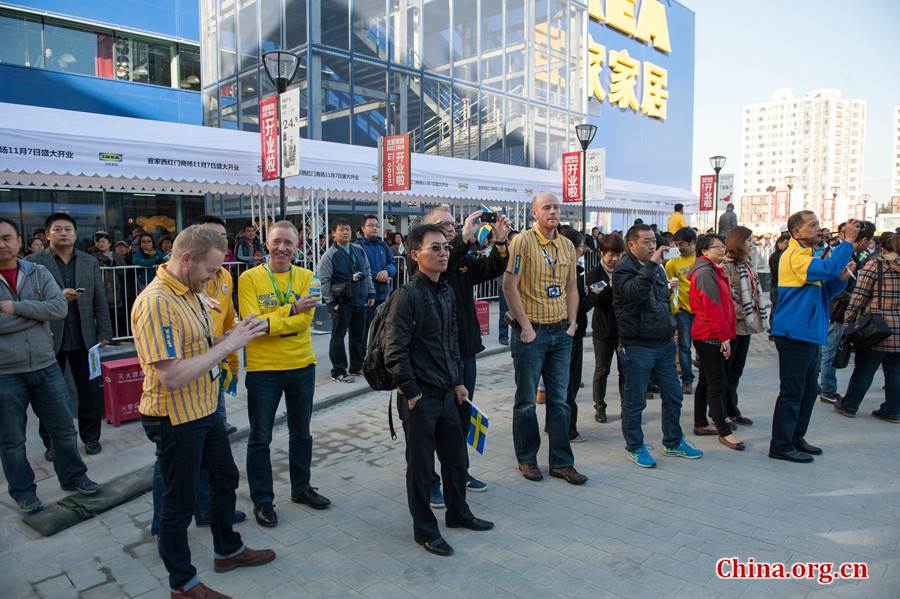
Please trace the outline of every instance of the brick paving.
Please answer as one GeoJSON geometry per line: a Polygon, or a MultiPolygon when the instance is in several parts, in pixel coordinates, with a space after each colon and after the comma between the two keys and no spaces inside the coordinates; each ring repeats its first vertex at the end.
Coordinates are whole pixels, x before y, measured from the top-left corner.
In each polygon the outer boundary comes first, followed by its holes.
{"type": "MultiPolygon", "coordinates": [[[[738,432],[749,448],[743,454],[725,448],[712,437],[688,437],[707,453],[701,461],[661,457],[659,402],[649,402],[644,427],[648,443],[655,444],[659,467],[643,471],[625,459],[616,390],[610,385],[610,423],[601,425],[592,421],[589,387],[580,392],[580,429],[587,441],[573,446],[578,468],[592,478],[583,488],[554,479],[530,483],[517,474],[511,436],[512,374],[508,353],[480,359],[476,402],[492,417],[487,456],[471,455],[472,472],[491,486],[488,492],[468,495],[474,514],[495,521],[497,529],[483,533],[445,529],[445,536],[458,552],[449,559],[429,555],[414,543],[405,495],[403,441],[390,439],[387,424],[387,393],[360,393],[357,397],[315,413],[313,484],[335,502],[330,510],[316,512],[289,502],[286,427],[277,428],[272,445],[279,527],[266,530],[249,521],[238,528],[249,546],[275,548],[279,558],[266,567],[213,574],[210,531],[190,528],[194,561],[207,584],[236,597],[574,597],[891,597],[900,596],[900,478],[896,464],[899,446],[896,426],[868,417],[884,396],[880,374],[855,421],[837,415],[829,405],[817,403],[808,439],[826,450],[811,466],[774,461],[765,457],[778,378],[774,349],[764,337],[756,337],[741,388],[741,407],[757,424],[738,432]],[[870,579],[821,585],[815,581],[728,581],[715,577],[715,560],[730,556],[780,562],[866,561],[870,579]]],[[[150,497],[145,495],[50,538],[41,538],[23,524],[5,496],[0,511],[0,585],[2,597],[167,597],[166,574],[149,533],[150,497]]],[[[122,455],[149,460],[150,447],[143,444],[124,450],[122,455]]],[[[238,490],[239,508],[251,509],[245,479],[238,490]]],[[[235,458],[243,473],[245,442],[234,443],[235,458]]],[[[682,417],[682,426],[689,432],[692,408],[689,396],[682,417]]],[[[50,499],[56,483],[52,479],[41,483],[42,498],[50,499]]],[[[105,450],[91,470],[96,474],[111,454],[105,450]]],[[[593,368],[591,351],[585,351],[585,373],[593,368]]],[[[840,388],[845,389],[850,370],[840,372],[840,388]]],[[[546,441],[538,457],[546,472],[546,441]]]]}

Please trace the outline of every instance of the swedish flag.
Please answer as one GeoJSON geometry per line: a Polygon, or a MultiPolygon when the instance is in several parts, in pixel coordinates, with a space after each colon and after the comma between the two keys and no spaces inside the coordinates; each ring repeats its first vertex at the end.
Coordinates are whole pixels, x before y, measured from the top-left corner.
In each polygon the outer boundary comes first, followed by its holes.
{"type": "Polygon", "coordinates": [[[471,409],[470,416],[470,425],[466,442],[478,452],[483,455],[485,447],[489,425],[489,420],[474,404],[470,402],[471,409]]]}
{"type": "Polygon", "coordinates": [[[227,362],[222,362],[220,366],[221,374],[221,382],[224,392],[232,396],[237,396],[237,382],[233,374],[228,367],[227,362]]]}

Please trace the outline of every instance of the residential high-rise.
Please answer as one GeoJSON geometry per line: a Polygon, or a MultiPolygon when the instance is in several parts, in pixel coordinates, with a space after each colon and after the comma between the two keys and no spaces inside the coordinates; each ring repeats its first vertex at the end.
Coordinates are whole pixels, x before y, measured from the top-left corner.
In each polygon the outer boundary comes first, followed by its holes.
{"type": "Polygon", "coordinates": [[[894,107],[893,121],[892,151],[891,180],[891,204],[894,212],[900,212],[900,105],[894,107]]]}
{"type": "Polygon", "coordinates": [[[774,200],[770,211],[749,209],[753,197],[760,197],[774,190],[784,190],[791,181],[791,212],[804,208],[816,211],[824,225],[831,226],[849,217],[857,217],[862,200],[863,184],[866,101],[859,99],[842,99],[839,89],[812,91],[801,97],[794,97],[789,89],[774,91],[771,101],[744,106],[742,128],[742,156],[741,199],[747,198],[746,221],[756,224],[781,222],[776,218],[774,200]]]}

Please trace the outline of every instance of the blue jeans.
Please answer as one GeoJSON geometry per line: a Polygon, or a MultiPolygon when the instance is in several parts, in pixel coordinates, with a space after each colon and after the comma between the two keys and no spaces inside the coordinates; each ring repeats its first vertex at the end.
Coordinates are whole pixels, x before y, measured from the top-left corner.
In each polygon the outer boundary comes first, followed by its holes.
{"type": "Polygon", "coordinates": [[[832,365],[832,361],[840,343],[844,330],[844,323],[830,323],[829,328],[829,332],[826,344],[822,346],[820,362],[820,379],[821,394],[834,395],[837,391],[836,369],[832,365]]]}
{"type": "Polygon", "coordinates": [[[519,329],[514,329],[511,341],[511,352],[514,364],[516,388],[513,417],[513,437],[517,459],[520,464],[537,464],[537,453],[540,446],[540,435],[535,408],[535,399],[538,382],[542,377],[545,387],[548,431],[550,447],[549,456],[550,468],[557,468],[575,465],[571,449],[569,435],[571,413],[566,403],[571,353],[572,338],[563,330],[537,332],[535,339],[529,343],[522,343],[519,329]]]}
{"type": "Polygon", "coordinates": [[[0,456],[10,495],[17,502],[36,496],[36,488],[33,471],[26,456],[26,434],[27,408],[29,404],[48,431],[54,455],[53,465],[60,483],[67,486],[72,485],[86,474],[86,467],[77,449],[77,435],[74,427],[68,387],[57,363],[31,373],[9,374],[0,374],[0,456]]]}
{"type": "Polygon", "coordinates": [[[163,490],[158,541],[159,552],[169,574],[170,589],[187,588],[196,583],[197,573],[191,561],[187,529],[195,510],[195,490],[198,473],[205,469],[208,476],[211,494],[210,503],[210,520],[214,551],[219,556],[229,556],[240,552],[243,547],[240,535],[232,530],[239,474],[232,455],[230,442],[221,416],[215,413],[196,420],[173,426],[168,417],[142,416],[142,424],[148,438],[155,444],[163,490]]]}
{"type": "Polygon", "coordinates": [[[675,314],[678,333],[678,351],[681,370],[681,379],[684,384],[692,384],[694,380],[694,376],[692,370],[692,356],[691,351],[692,343],[691,332],[694,316],[692,313],[681,310],[675,314]]]}
{"type": "Polygon", "coordinates": [[[776,402],[773,415],[770,451],[780,453],[793,451],[798,443],[803,440],[806,434],[818,391],[817,386],[820,355],[820,345],[801,341],[775,335],[775,342],[779,357],[780,390],[776,402]]]}
{"type": "Polygon", "coordinates": [[[871,385],[879,366],[883,367],[885,382],[885,400],[878,410],[885,415],[895,417],[900,417],[900,353],[895,352],[889,353],[870,349],[868,350],[857,350],[854,362],[854,369],[850,379],[846,394],[841,403],[849,411],[855,413],[863,400],[871,385]]]}
{"type": "Polygon", "coordinates": [[[509,338],[509,326],[504,317],[505,313],[509,310],[502,288],[499,291],[499,302],[498,337],[499,341],[507,341],[509,338]]]}
{"type": "Polygon", "coordinates": [[[683,398],[682,389],[675,367],[675,343],[673,339],[659,346],[620,346],[618,352],[619,363],[624,371],[624,393],[622,412],[622,429],[627,451],[634,451],[644,444],[642,428],[642,414],[646,404],[646,395],[648,386],[651,381],[659,387],[661,399],[661,420],[664,446],[670,448],[677,447],[684,436],[679,422],[683,398]]]}
{"type": "Polygon", "coordinates": [[[273,477],[270,456],[270,446],[276,412],[283,393],[287,409],[289,468],[292,494],[301,493],[310,488],[310,472],[312,449],[312,438],[310,432],[310,424],[315,386],[315,364],[298,369],[279,371],[265,371],[247,372],[245,381],[248,394],[248,409],[250,424],[250,433],[247,450],[247,476],[250,493],[254,506],[274,502],[273,477]]]}

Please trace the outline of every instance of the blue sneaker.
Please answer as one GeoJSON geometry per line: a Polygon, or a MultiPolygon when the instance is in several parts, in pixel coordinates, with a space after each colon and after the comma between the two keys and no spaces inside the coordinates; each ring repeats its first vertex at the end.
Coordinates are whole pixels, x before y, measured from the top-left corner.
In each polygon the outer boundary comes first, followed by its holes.
{"type": "Polygon", "coordinates": [[[466,486],[466,490],[469,492],[483,492],[487,490],[488,486],[487,484],[469,475],[466,486]]]}
{"type": "Polygon", "coordinates": [[[675,457],[680,457],[688,459],[698,459],[703,457],[703,452],[687,443],[683,438],[675,448],[664,447],[664,455],[675,457]]]}
{"type": "Polygon", "coordinates": [[[446,507],[444,499],[439,485],[432,487],[430,501],[430,506],[435,509],[442,509],[446,507]]]}
{"type": "Polygon", "coordinates": [[[639,466],[645,468],[652,468],[656,466],[656,462],[650,453],[648,447],[645,445],[641,445],[636,451],[627,451],[628,457],[639,466]]]}

